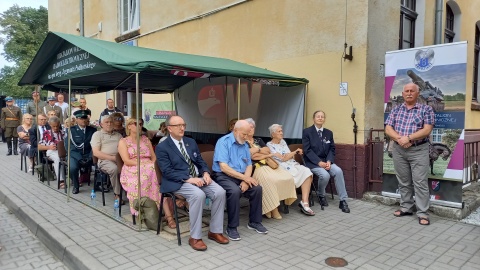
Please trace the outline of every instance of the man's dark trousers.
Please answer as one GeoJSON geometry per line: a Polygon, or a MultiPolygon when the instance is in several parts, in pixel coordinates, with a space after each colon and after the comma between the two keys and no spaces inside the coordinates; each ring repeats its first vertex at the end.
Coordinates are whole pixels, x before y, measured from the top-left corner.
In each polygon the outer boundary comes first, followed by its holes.
{"type": "Polygon", "coordinates": [[[214,172],[213,179],[214,178],[215,182],[225,189],[226,193],[227,204],[228,222],[228,227],[235,228],[239,226],[240,204],[240,197],[243,195],[249,199],[250,207],[249,218],[249,222],[260,223],[262,222],[262,187],[259,185],[247,189],[243,194],[239,186],[242,181],[229,176],[221,172],[214,172]]]}

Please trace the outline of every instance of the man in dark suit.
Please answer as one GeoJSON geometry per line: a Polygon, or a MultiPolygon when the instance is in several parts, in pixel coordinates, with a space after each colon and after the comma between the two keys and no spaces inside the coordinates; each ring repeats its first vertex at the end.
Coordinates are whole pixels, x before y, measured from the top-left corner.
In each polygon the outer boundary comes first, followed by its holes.
{"type": "Polygon", "coordinates": [[[70,143],[70,150],[69,157],[70,155],[69,173],[74,185],[72,193],[77,195],[79,192],[79,170],[82,168],[86,168],[87,170],[91,167],[93,163],[92,158],[92,148],[90,143],[92,136],[96,131],[96,129],[86,124],[89,122],[87,112],[84,110],[78,110],[73,114],[76,118],[76,123],[77,125],[70,127],[71,139],[69,140],[65,140],[65,146],[68,150],[68,143],[70,143]]]}
{"type": "Polygon", "coordinates": [[[334,177],[336,189],[340,199],[339,208],[344,212],[349,214],[350,210],[346,201],[348,196],[346,191],[343,170],[334,163],[335,155],[335,146],[332,131],[323,127],[325,120],[325,113],[319,110],[313,113],[313,117],[314,125],[303,130],[302,139],[305,164],[319,179],[318,184],[318,190],[322,206],[329,206],[325,196],[325,189],[329,181],[330,177],[334,177]]]}
{"type": "Polygon", "coordinates": [[[216,183],[212,181],[207,164],[202,158],[198,146],[194,140],[184,136],[186,125],[183,119],[179,116],[171,116],[165,122],[170,135],[164,142],[156,146],[156,155],[158,164],[162,172],[161,192],[173,192],[177,195],[184,196],[189,204],[190,230],[190,235],[189,244],[195,250],[202,251],[208,249],[202,239],[202,215],[203,205],[207,197],[212,200],[210,231],[208,233],[208,238],[222,244],[226,244],[230,242],[223,234],[223,228],[224,210],[226,199],[226,191],[216,183]]]}
{"type": "Polygon", "coordinates": [[[47,121],[47,117],[45,114],[41,113],[37,116],[37,124],[35,124],[28,130],[31,147],[29,149],[29,158],[33,158],[37,156],[38,143],[41,139],[43,137],[43,133],[47,130],[51,129],[50,125],[48,125],[47,121]]]}

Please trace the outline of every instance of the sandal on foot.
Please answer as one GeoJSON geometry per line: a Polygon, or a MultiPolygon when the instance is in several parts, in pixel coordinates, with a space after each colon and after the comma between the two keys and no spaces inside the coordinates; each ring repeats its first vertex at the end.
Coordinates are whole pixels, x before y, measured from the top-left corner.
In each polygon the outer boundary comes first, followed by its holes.
{"type": "Polygon", "coordinates": [[[166,216],[167,226],[172,229],[175,229],[176,227],[175,219],[171,216],[166,216]]]}
{"type": "Polygon", "coordinates": [[[394,213],[394,214],[395,217],[410,216],[414,214],[411,212],[405,212],[399,209],[400,210],[396,210],[394,213]]]}
{"type": "Polygon", "coordinates": [[[314,216],[315,214],[313,210],[309,207],[308,203],[304,203],[301,201],[300,200],[299,204],[298,204],[302,212],[306,215],[310,216],[314,216]]]}
{"type": "Polygon", "coordinates": [[[59,187],[59,189],[65,189],[65,185],[64,181],[61,181],[59,187]]]}
{"type": "Polygon", "coordinates": [[[430,225],[430,221],[429,218],[423,217],[418,217],[418,221],[420,225],[426,225],[424,226],[429,225],[430,225]],[[422,221],[426,221],[426,223],[422,223],[422,221]]]}

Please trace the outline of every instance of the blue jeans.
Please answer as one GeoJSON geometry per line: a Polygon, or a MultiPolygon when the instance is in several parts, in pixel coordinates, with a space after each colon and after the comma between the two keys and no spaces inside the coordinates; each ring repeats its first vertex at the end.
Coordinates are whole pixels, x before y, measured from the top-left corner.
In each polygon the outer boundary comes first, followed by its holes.
{"type": "Polygon", "coordinates": [[[335,164],[331,164],[331,168],[328,171],[321,167],[317,167],[311,170],[313,174],[317,175],[319,179],[318,182],[318,192],[320,196],[325,196],[325,189],[328,184],[330,177],[334,177],[335,186],[340,200],[346,200],[348,197],[346,190],[345,185],[344,177],[342,169],[335,164]]]}

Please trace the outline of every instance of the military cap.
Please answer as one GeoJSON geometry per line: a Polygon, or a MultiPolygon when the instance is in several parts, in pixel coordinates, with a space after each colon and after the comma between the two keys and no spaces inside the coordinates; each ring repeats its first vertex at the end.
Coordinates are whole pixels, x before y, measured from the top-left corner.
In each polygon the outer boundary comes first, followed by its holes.
{"type": "Polygon", "coordinates": [[[76,118],[88,119],[88,115],[86,110],[78,110],[73,113],[76,118]]]}
{"type": "Polygon", "coordinates": [[[56,99],[56,97],[55,96],[51,96],[46,99],[49,101],[55,101],[56,99]]]}
{"type": "Polygon", "coordinates": [[[80,107],[81,105],[82,104],[78,101],[75,101],[71,103],[71,106],[74,107],[80,107]]]}
{"type": "Polygon", "coordinates": [[[10,96],[9,96],[5,98],[5,101],[8,102],[13,101],[13,98],[10,96]]]}

